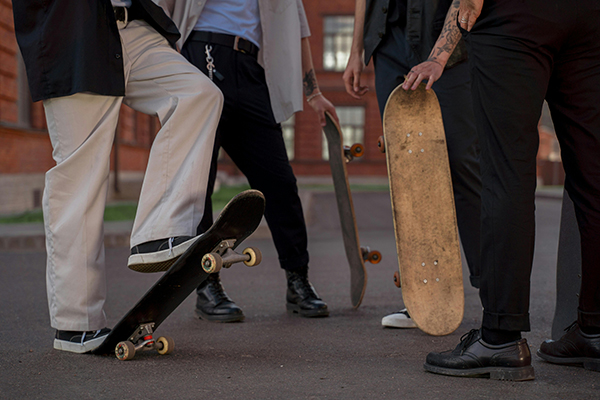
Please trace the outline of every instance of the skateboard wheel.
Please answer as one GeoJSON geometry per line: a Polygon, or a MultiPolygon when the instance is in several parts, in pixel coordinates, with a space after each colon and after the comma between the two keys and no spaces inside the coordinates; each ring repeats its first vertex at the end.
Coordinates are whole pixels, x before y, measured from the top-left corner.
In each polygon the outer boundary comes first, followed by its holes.
{"type": "Polygon", "coordinates": [[[397,270],[394,274],[394,282],[396,286],[396,287],[400,288],[401,286],[400,274],[397,270]]]}
{"type": "Polygon", "coordinates": [[[133,343],[128,341],[119,342],[116,346],[115,351],[116,358],[122,361],[130,360],[134,358],[136,351],[135,347],[133,343]]]}
{"type": "Polygon", "coordinates": [[[159,337],[156,343],[158,353],[161,355],[165,355],[169,354],[173,351],[174,347],[174,340],[170,337],[165,336],[163,337],[159,337]]]}
{"type": "Polygon", "coordinates": [[[379,149],[381,153],[385,153],[385,143],[383,135],[378,138],[378,142],[377,144],[379,149]]]}
{"type": "Polygon", "coordinates": [[[259,249],[254,247],[249,247],[245,249],[244,248],[243,254],[245,255],[249,255],[250,259],[244,262],[245,265],[251,267],[259,264],[262,260],[262,255],[259,249]]]}
{"type": "Polygon", "coordinates": [[[350,149],[350,153],[355,157],[362,157],[364,154],[364,148],[362,144],[356,143],[357,144],[353,144],[350,149]]]}
{"type": "Polygon", "coordinates": [[[201,261],[202,267],[206,273],[215,273],[221,270],[223,263],[222,257],[218,254],[214,253],[208,253],[203,256],[201,261]]]}
{"type": "Polygon", "coordinates": [[[382,257],[381,253],[379,251],[375,250],[368,252],[366,260],[373,264],[377,264],[381,261],[382,257]]]}

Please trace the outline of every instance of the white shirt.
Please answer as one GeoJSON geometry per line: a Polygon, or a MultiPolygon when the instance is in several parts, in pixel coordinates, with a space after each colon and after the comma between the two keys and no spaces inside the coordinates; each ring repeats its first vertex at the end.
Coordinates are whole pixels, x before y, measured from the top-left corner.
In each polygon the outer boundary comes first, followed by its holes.
{"type": "Polygon", "coordinates": [[[262,32],[260,22],[260,18],[258,0],[207,0],[194,29],[198,31],[206,31],[227,34],[241,37],[250,41],[260,48],[262,41],[262,32]]]}

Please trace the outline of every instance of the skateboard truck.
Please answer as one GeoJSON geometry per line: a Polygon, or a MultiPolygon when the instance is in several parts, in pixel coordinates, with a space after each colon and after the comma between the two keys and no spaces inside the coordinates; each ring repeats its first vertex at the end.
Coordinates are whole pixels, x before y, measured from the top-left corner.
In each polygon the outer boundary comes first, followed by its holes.
{"type": "Polygon", "coordinates": [[[356,143],[351,146],[344,146],[343,148],[344,152],[344,156],[346,160],[346,162],[350,162],[356,157],[362,157],[364,154],[364,148],[362,144],[356,143]]]}
{"type": "Polygon", "coordinates": [[[155,323],[147,323],[139,326],[136,330],[134,334],[129,337],[127,341],[123,341],[118,343],[115,348],[115,354],[118,359],[122,361],[133,359],[137,351],[156,350],[161,355],[166,355],[171,353],[174,348],[174,341],[172,338],[164,336],[155,341],[152,335],[155,323]]]}
{"type": "Polygon", "coordinates": [[[375,250],[371,250],[370,247],[361,247],[360,249],[364,261],[367,261],[373,264],[377,264],[381,261],[382,257],[381,253],[379,251],[375,250]]]}
{"type": "Polygon", "coordinates": [[[233,249],[236,240],[234,239],[221,241],[211,252],[204,255],[201,262],[203,270],[208,273],[214,273],[218,272],[223,268],[228,268],[235,263],[242,262],[247,266],[251,267],[260,264],[262,257],[260,250],[254,247],[249,247],[243,250],[242,254],[236,253],[233,249]]]}

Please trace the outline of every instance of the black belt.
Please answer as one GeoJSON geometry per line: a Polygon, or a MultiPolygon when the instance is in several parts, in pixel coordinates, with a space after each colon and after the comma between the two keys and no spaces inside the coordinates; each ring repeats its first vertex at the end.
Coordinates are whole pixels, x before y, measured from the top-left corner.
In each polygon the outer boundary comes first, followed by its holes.
{"type": "Polygon", "coordinates": [[[187,40],[205,42],[211,44],[216,44],[232,48],[237,51],[256,57],[258,53],[259,49],[255,44],[241,37],[232,35],[203,31],[192,31],[192,32],[187,40]]]}
{"type": "Polygon", "coordinates": [[[114,12],[116,21],[127,22],[138,19],[143,19],[143,17],[137,8],[132,6],[128,8],[124,7],[113,7],[114,12]]]}

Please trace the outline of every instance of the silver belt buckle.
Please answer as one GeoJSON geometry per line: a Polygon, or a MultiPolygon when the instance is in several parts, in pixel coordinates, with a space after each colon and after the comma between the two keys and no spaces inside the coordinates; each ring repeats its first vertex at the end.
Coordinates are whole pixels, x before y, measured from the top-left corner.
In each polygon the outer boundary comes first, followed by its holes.
{"type": "Polygon", "coordinates": [[[238,46],[240,38],[239,36],[235,36],[233,48],[236,51],[243,52],[241,53],[246,53],[246,51],[242,49],[241,50],[238,46]]]}
{"type": "MultiPolygon", "coordinates": [[[[117,26],[119,30],[124,28],[127,27],[129,21],[128,20],[128,9],[125,7],[120,7],[124,12],[124,21],[118,20],[117,18],[117,26]]],[[[116,7],[115,10],[115,17],[116,15],[116,7]]]]}

